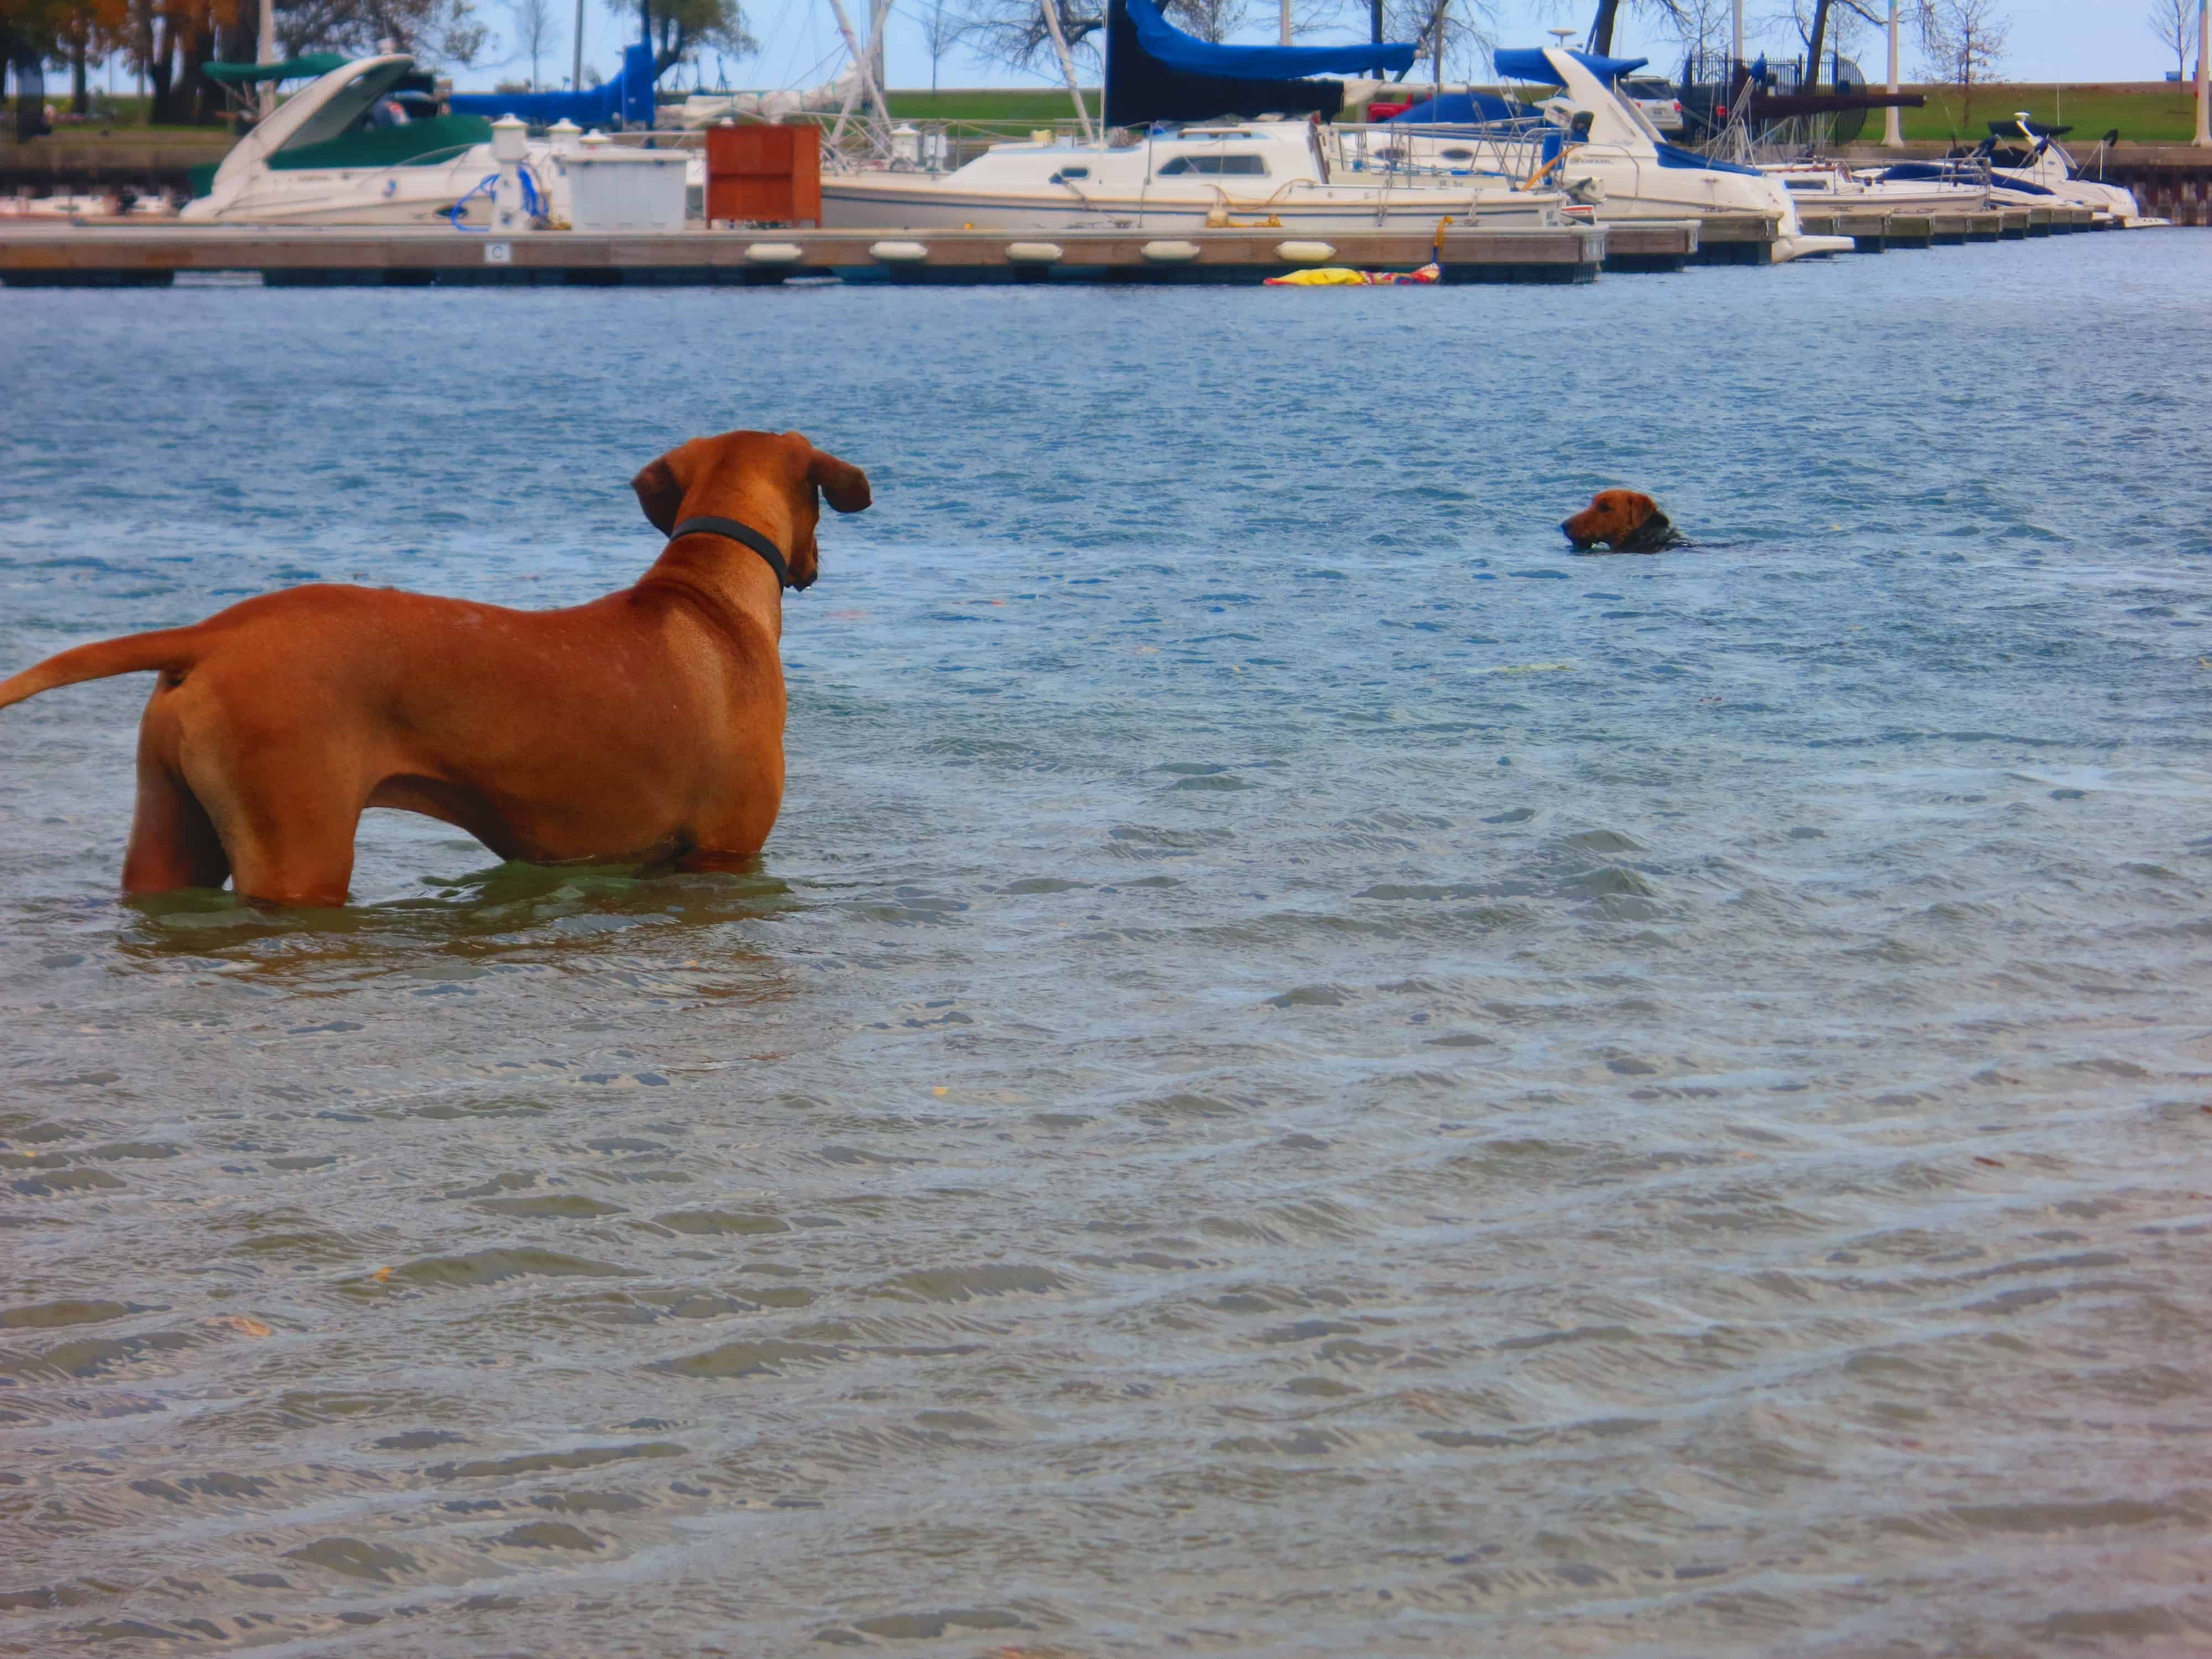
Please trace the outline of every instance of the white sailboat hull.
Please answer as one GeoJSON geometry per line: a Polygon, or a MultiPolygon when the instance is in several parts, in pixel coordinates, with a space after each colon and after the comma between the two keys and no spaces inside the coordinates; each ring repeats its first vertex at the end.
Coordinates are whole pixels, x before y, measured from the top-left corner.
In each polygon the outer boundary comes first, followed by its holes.
{"type": "Polygon", "coordinates": [[[823,180],[823,226],[840,229],[932,230],[955,228],[1046,230],[1116,229],[1180,234],[1224,226],[1279,228],[1289,233],[1431,232],[1447,216],[1457,224],[1532,228],[1557,222],[1556,198],[1492,191],[1385,190],[1323,185],[1294,186],[1266,199],[1250,199],[1218,192],[1175,197],[1154,191],[1140,196],[1077,196],[1063,188],[1036,195],[959,188],[950,181],[886,175],[823,180]]]}

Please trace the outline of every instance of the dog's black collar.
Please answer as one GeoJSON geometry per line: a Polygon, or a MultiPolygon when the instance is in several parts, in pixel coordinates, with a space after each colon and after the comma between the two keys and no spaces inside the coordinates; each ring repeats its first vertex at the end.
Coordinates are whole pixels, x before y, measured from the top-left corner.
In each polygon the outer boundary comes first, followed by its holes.
{"type": "Polygon", "coordinates": [[[676,525],[667,538],[672,542],[684,536],[697,533],[713,534],[738,542],[759,555],[775,574],[781,588],[791,586],[787,562],[781,551],[763,533],[737,520],[714,516],[700,516],[684,520],[676,525]]]}

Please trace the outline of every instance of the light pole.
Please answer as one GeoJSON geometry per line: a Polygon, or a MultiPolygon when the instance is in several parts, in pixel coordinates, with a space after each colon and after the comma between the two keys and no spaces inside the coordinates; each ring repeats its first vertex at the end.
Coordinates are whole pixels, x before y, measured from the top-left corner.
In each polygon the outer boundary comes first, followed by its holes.
{"type": "Polygon", "coordinates": [[[577,0],[573,47],[573,64],[570,85],[572,90],[580,92],[583,89],[581,77],[584,38],[585,0],[577,0]]]}
{"type": "Polygon", "coordinates": [[[1280,0],[1279,15],[1279,44],[1286,46],[1292,44],[1292,28],[1291,0],[1280,0]]]}
{"type": "MultiPolygon", "coordinates": [[[[259,0],[257,63],[265,65],[277,62],[273,0],[259,0]]],[[[264,82],[258,90],[258,103],[261,118],[265,118],[276,107],[276,82],[264,82]]]]}
{"type": "Polygon", "coordinates": [[[2212,148],[2212,92],[2208,92],[2206,48],[2208,33],[2212,33],[2212,0],[2200,0],[2199,15],[2198,49],[2196,69],[2197,124],[2194,143],[2197,148],[2212,148]]]}
{"type": "MultiPolygon", "coordinates": [[[[1887,21],[1887,92],[1893,96],[1899,92],[1899,9],[1898,0],[1891,0],[1887,21]]],[[[1886,111],[1884,144],[1887,148],[1894,149],[1902,148],[1901,111],[1893,102],[1886,111]]]]}

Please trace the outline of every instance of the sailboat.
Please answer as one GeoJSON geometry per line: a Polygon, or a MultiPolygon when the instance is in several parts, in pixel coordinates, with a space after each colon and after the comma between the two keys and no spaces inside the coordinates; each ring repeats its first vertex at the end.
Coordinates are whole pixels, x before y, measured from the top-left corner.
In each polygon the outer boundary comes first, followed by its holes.
{"type": "Polygon", "coordinates": [[[1168,23],[1154,0],[1109,0],[1104,119],[1120,140],[1001,143],[950,173],[890,169],[823,178],[824,227],[854,228],[1125,229],[1152,233],[1258,225],[1299,233],[1436,229],[1442,220],[1495,227],[1559,225],[1566,203],[1560,191],[1502,173],[1363,172],[1330,123],[1346,102],[1343,82],[1315,76],[1410,69],[1417,52],[1413,45],[1274,46],[1215,44],[1194,38],[1168,23]]]}

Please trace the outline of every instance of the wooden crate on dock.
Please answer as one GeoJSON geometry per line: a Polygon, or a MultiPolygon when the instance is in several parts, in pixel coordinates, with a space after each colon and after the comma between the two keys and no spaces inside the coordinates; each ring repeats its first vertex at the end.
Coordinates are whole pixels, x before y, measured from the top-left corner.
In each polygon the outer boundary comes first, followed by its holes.
{"type": "Polygon", "coordinates": [[[703,214],[709,222],[818,226],[821,218],[820,130],[813,125],[723,125],[706,130],[707,179],[703,214]]]}

